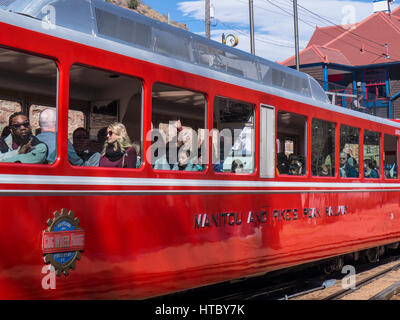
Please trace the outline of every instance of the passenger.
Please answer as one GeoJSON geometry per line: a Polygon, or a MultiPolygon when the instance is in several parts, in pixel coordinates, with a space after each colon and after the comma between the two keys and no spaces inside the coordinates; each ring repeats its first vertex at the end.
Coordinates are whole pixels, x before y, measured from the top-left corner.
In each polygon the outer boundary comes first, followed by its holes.
{"type": "Polygon", "coordinates": [[[347,177],[351,177],[356,178],[359,176],[358,166],[357,162],[352,156],[348,157],[346,165],[346,171],[347,177]]]}
{"type": "Polygon", "coordinates": [[[289,172],[289,161],[285,153],[283,152],[281,152],[277,154],[277,168],[279,172],[279,174],[288,174],[289,172]]]}
{"type": "Polygon", "coordinates": [[[301,166],[300,166],[297,164],[293,163],[289,165],[289,173],[287,174],[292,175],[301,175],[301,166]]]}
{"type": "Polygon", "coordinates": [[[178,120],[170,121],[168,128],[169,132],[167,133],[170,134],[173,132],[177,134],[173,136],[169,136],[169,140],[166,144],[166,158],[169,164],[172,166],[178,161],[180,148],[185,144],[185,139],[187,139],[187,132],[183,133],[183,128],[180,119],[176,119],[178,120]],[[170,154],[170,150],[172,150],[171,153],[173,154],[170,154]],[[172,156],[171,160],[170,156],[172,156]],[[176,151],[176,156],[175,154],[176,151]]]}
{"type": "Polygon", "coordinates": [[[46,158],[48,150],[46,144],[41,142],[38,138],[32,135],[32,130],[28,119],[23,112],[16,112],[9,117],[9,125],[11,132],[8,136],[0,138],[0,162],[11,162],[26,163],[39,164],[46,163],[46,158]]]}
{"type": "Polygon", "coordinates": [[[128,135],[125,126],[121,123],[115,122],[108,126],[108,138],[104,146],[102,154],[100,159],[99,166],[104,167],[134,168],[136,168],[137,154],[135,149],[132,144],[128,135]]]}
{"type": "Polygon", "coordinates": [[[97,134],[97,142],[102,144],[102,146],[103,146],[107,139],[107,127],[104,127],[100,129],[99,130],[97,134]]]}
{"type": "MultiPolygon", "coordinates": [[[[171,170],[171,166],[169,164],[167,160],[166,151],[166,145],[165,140],[160,130],[156,129],[154,129],[154,126],[152,122],[151,125],[151,140],[153,141],[152,146],[153,148],[153,144],[157,144],[158,147],[155,146],[154,154],[155,160],[150,161],[153,165],[153,169],[158,170],[171,170]]],[[[153,153],[153,149],[151,152],[153,153]]]]}
{"type": "Polygon", "coordinates": [[[340,154],[340,170],[339,168],[340,173],[340,177],[347,177],[347,170],[346,166],[347,162],[347,157],[346,153],[342,152],[340,154]]]}
{"type": "Polygon", "coordinates": [[[320,169],[319,176],[330,176],[330,171],[328,167],[324,164],[323,164],[320,169]]]}
{"type": "MultiPolygon", "coordinates": [[[[36,137],[47,145],[48,151],[47,159],[48,163],[53,163],[56,158],[56,110],[47,108],[40,112],[39,119],[39,125],[41,129],[41,133],[36,137]]],[[[94,155],[86,162],[81,158],[77,154],[71,142],[68,139],[68,159],[71,164],[77,166],[98,166],[100,154],[94,155]]]]}
{"type": "Polygon", "coordinates": [[[303,170],[305,169],[302,162],[300,157],[293,154],[291,154],[289,158],[289,175],[304,175],[304,171],[303,170]]]}
{"type": "Polygon", "coordinates": [[[371,160],[372,159],[365,159],[364,162],[364,177],[367,178],[377,178],[379,177],[378,174],[375,169],[372,168],[373,164],[371,160]]]}
{"type": "Polygon", "coordinates": [[[104,143],[106,142],[107,138],[107,127],[100,128],[97,134],[97,139],[98,140],[94,141],[91,140],[89,144],[89,150],[92,150],[92,152],[97,152],[101,153],[103,149],[104,143]]]}
{"type": "Polygon", "coordinates": [[[332,171],[332,167],[331,156],[328,154],[325,158],[324,162],[321,167],[320,170],[320,176],[333,176],[332,171]]]}
{"type": "Polygon", "coordinates": [[[215,144],[216,143],[213,143],[212,148],[213,149],[212,154],[212,160],[213,168],[214,172],[223,172],[223,161],[221,161],[218,154],[217,155],[217,150],[215,144]]]}
{"type": "Polygon", "coordinates": [[[385,167],[385,172],[387,172],[386,174],[386,178],[391,178],[389,179],[397,178],[397,165],[398,164],[394,163],[391,165],[387,165],[387,171],[385,167]]]}
{"type": "Polygon", "coordinates": [[[372,163],[372,170],[373,168],[376,172],[378,176],[378,179],[380,175],[379,172],[380,174],[380,169],[378,165],[376,160],[373,160],[372,163]]]}
{"type": "Polygon", "coordinates": [[[178,162],[174,164],[172,170],[187,171],[199,171],[197,167],[193,165],[193,164],[190,160],[190,150],[181,150],[179,153],[178,162]]]}
{"type": "Polygon", "coordinates": [[[395,164],[389,165],[391,164],[385,164],[384,167],[384,174],[385,178],[390,179],[394,178],[395,170],[394,171],[395,167],[395,164]]]}
{"type": "Polygon", "coordinates": [[[207,152],[206,145],[206,143],[205,139],[202,140],[199,134],[198,138],[197,149],[197,153],[198,159],[196,164],[195,164],[199,170],[200,171],[204,171],[206,168],[207,159],[203,154],[202,152],[204,151],[206,156],[207,152]]]}
{"type": "Polygon", "coordinates": [[[243,173],[244,167],[244,166],[241,160],[237,159],[235,159],[232,163],[231,172],[234,173],[243,173]]]}
{"type": "Polygon", "coordinates": [[[76,152],[79,156],[81,158],[85,161],[86,161],[97,151],[95,150],[91,150],[90,146],[91,142],[89,138],[89,134],[87,130],[82,127],[78,127],[80,128],[75,129],[73,133],[73,145],[76,152]]]}

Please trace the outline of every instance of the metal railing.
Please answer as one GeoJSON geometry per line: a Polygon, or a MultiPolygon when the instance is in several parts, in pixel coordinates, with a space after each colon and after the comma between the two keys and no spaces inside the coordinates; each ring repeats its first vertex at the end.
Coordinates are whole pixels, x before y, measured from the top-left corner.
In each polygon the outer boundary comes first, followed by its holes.
{"type": "Polygon", "coordinates": [[[369,92],[365,99],[363,93],[358,90],[356,95],[352,89],[348,88],[337,84],[329,82],[319,81],[320,84],[324,89],[327,88],[325,91],[329,98],[332,104],[347,108],[361,112],[381,117],[390,118],[389,111],[389,98],[378,98],[374,95],[369,92]]]}

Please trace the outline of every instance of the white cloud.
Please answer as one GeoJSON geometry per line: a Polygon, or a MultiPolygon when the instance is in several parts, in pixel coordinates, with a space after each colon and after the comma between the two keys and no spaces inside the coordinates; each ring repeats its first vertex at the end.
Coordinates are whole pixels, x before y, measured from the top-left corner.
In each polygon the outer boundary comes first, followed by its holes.
{"type": "MultiPolygon", "coordinates": [[[[255,44],[257,55],[274,61],[282,61],[294,54],[293,4],[291,0],[254,0],[255,44]]],[[[305,48],[312,35],[316,25],[321,27],[336,24],[346,24],[359,22],[374,12],[372,2],[332,0],[317,1],[313,0],[298,0],[300,50],[305,48]],[[319,18],[299,6],[302,6],[319,15],[319,18]]],[[[249,27],[249,11],[248,0],[210,0],[215,9],[216,26],[212,28],[212,38],[220,43],[222,33],[235,33],[239,39],[238,49],[250,52],[249,27]]],[[[204,1],[184,1],[177,4],[179,9],[185,16],[203,20],[205,8],[204,1]]],[[[397,7],[392,4],[392,8],[397,7]]]]}

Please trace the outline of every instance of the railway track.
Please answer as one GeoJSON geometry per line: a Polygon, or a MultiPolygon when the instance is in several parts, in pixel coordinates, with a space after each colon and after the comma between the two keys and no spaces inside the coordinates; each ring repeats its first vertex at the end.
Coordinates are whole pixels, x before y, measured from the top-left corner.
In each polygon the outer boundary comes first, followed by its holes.
{"type": "Polygon", "coordinates": [[[324,298],[323,300],[338,300],[345,296],[355,292],[356,291],[360,290],[371,283],[378,280],[383,277],[390,272],[399,270],[400,268],[400,263],[398,263],[393,266],[387,268],[372,275],[365,278],[360,281],[357,281],[357,284],[355,288],[349,288],[341,290],[330,295],[324,298]]]}
{"type": "Polygon", "coordinates": [[[319,272],[317,272],[315,266],[283,273],[270,274],[265,276],[237,281],[233,283],[229,282],[187,291],[167,296],[162,297],[162,299],[169,299],[205,300],[219,301],[240,300],[244,301],[259,300],[339,300],[356,299],[367,300],[375,296],[374,300],[390,299],[400,293],[400,255],[383,256],[378,262],[370,263],[357,264],[356,281],[356,287],[343,289],[342,285],[342,281],[346,275],[337,272],[329,276],[323,275],[319,272]],[[374,286],[380,280],[392,273],[397,273],[398,277],[388,281],[388,285],[383,285],[381,292],[374,292],[370,296],[362,298],[358,298],[356,294],[361,294],[363,290],[371,284],[374,286]],[[397,282],[397,286],[392,284],[397,282]]]}

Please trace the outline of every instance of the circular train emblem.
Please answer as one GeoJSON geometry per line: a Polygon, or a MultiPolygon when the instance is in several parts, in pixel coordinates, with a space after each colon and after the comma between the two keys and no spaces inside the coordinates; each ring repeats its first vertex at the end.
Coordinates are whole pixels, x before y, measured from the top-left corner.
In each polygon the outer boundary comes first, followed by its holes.
{"type": "Polygon", "coordinates": [[[62,209],[60,214],[59,210],[54,212],[54,218],[47,221],[48,229],[43,232],[42,243],[42,248],[45,264],[51,264],[54,268],[58,277],[63,273],[67,276],[70,269],[74,270],[76,265],[76,260],[80,260],[81,256],[81,252],[84,248],[84,240],[85,236],[84,231],[79,226],[79,218],[75,217],[72,211],[67,212],[67,209],[62,209]]]}

